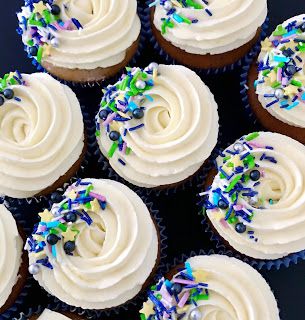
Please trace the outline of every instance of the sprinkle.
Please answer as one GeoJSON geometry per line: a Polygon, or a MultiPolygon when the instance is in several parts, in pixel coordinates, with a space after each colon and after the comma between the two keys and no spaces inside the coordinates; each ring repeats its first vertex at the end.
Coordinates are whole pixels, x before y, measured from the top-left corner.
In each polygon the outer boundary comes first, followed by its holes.
{"type": "Polygon", "coordinates": [[[144,123],[140,124],[136,126],[129,128],[128,131],[131,132],[139,129],[143,127],[144,127],[144,123]]]}

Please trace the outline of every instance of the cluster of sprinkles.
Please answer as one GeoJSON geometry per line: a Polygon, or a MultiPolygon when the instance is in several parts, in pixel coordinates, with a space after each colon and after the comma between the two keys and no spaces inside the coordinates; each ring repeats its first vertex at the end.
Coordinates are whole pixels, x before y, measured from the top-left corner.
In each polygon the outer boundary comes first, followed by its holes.
{"type": "Polygon", "coordinates": [[[258,241],[251,227],[251,223],[255,215],[253,208],[262,209],[266,209],[266,201],[270,206],[276,203],[277,199],[266,199],[259,197],[257,189],[261,183],[260,180],[265,175],[264,170],[256,163],[259,161],[267,161],[276,164],[277,160],[273,156],[269,154],[274,148],[271,146],[263,146],[254,140],[260,136],[257,131],[239,139],[232,147],[227,149],[220,155],[221,159],[221,164],[217,166],[219,177],[223,184],[213,189],[211,186],[208,191],[201,193],[202,196],[207,196],[204,202],[204,210],[212,210],[214,218],[221,222],[225,228],[234,227],[235,231],[241,234],[246,233],[250,239],[256,242],[258,241]]]}
{"type": "MultiPolygon", "coordinates": [[[[111,158],[117,150],[126,156],[132,151],[123,138],[130,132],[141,129],[145,125],[141,120],[144,116],[145,109],[144,104],[147,100],[153,102],[153,98],[149,95],[147,93],[154,85],[157,76],[158,68],[158,64],[152,62],[146,69],[126,67],[127,73],[122,75],[118,82],[113,85],[108,85],[103,91],[103,97],[101,102],[99,111],[96,117],[96,135],[97,137],[101,136],[101,131],[106,132],[107,136],[112,142],[112,144],[108,152],[109,159],[111,158]],[[131,120],[133,120],[133,125],[129,125],[131,120]]],[[[123,165],[127,164],[120,158],[117,160],[123,165]]]]}
{"type": "Polygon", "coordinates": [[[255,82],[255,87],[261,84],[265,84],[270,88],[270,92],[264,94],[264,97],[271,101],[265,106],[268,108],[276,105],[283,109],[290,110],[305,102],[305,77],[303,68],[305,55],[305,18],[299,22],[296,20],[292,21],[286,25],[279,25],[270,38],[266,38],[262,43],[262,51],[267,53],[264,58],[259,64],[258,68],[259,72],[259,78],[255,82]]]}
{"type": "MultiPolygon", "coordinates": [[[[25,49],[29,56],[34,59],[34,64],[39,63],[40,65],[43,58],[51,55],[51,49],[59,46],[58,31],[63,30],[69,30],[82,29],[82,25],[75,17],[63,22],[60,16],[61,14],[61,9],[56,3],[55,5],[56,0],[25,0],[25,4],[22,8],[22,11],[17,14],[19,22],[19,26],[17,29],[17,33],[21,35],[25,44],[25,49]]],[[[69,10],[68,6],[65,5],[64,9],[69,10]]]]}
{"type": "Polygon", "coordinates": [[[208,9],[209,2],[206,0],[201,0],[202,4],[197,2],[193,0],[155,0],[148,6],[151,7],[158,5],[162,6],[166,12],[167,18],[162,18],[161,34],[165,34],[167,32],[167,28],[174,28],[175,23],[181,24],[180,23],[190,24],[189,25],[193,24],[198,23],[198,19],[194,19],[190,17],[187,17],[182,14],[179,9],[184,8],[190,8],[200,10],[204,10],[210,16],[212,16],[212,12],[208,9]]]}
{"type": "Polygon", "coordinates": [[[186,262],[184,268],[179,270],[179,273],[175,275],[171,281],[163,278],[159,281],[157,285],[151,287],[150,291],[148,293],[149,300],[143,304],[143,307],[140,311],[141,320],[161,320],[165,319],[170,320],[201,320],[203,315],[201,309],[197,306],[201,301],[210,299],[209,298],[208,284],[206,283],[207,275],[203,270],[193,270],[189,262],[186,262]]]}
{"type": "Polygon", "coordinates": [[[13,99],[19,102],[22,100],[19,97],[15,96],[14,87],[16,85],[25,85],[25,83],[22,77],[22,76],[18,70],[14,71],[16,72],[11,72],[4,75],[3,78],[0,78],[0,107],[4,104],[6,100],[10,100],[13,99]]]}
{"type": "Polygon", "coordinates": [[[100,209],[105,210],[107,204],[104,196],[94,192],[94,187],[91,182],[85,182],[80,179],[74,184],[69,187],[63,196],[58,193],[53,193],[51,199],[53,203],[51,210],[45,210],[39,214],[41,221],[36,225],[32,234],[27,240],[26,249],[35,256],[36,262],[29,266],[29,272],[34,275],[39,273],[42,266],[53,269],[52,260],[57,260],[57,254],[58,246],[62,245],[64,250],[67,255],[72,255],[76,248],[76,238],[79,233],[78,224],[85,222],[89,227],[93,221],[90,216],[89,212],[93,212],[98,213],[100,209]],[[51,261],[48,256],[52,257],[51,261]]]}

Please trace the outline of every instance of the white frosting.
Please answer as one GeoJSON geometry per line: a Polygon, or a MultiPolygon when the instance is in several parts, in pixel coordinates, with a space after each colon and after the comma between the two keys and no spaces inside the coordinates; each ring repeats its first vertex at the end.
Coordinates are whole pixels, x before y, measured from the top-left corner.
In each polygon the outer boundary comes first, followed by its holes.
{"type": "MultiPolygon", "coordinates": [[[[136,296],[150,275],[157,261],[158,253],[158,237],[156,229],[147,208],[139,196],[127,187],[115,181],[107,180],[84,179],[93,183],[95,193],[101,194],[106,197],[107,205],[105,210],[99,209],[98,213],[88,212],[93,221],[90,227],[82,220],[77,224],[77,228],[80,232],[76,239],[76,249],[73,256],[67,255],[64,251],[61,241],[56,245],[57,255],[57,260],[48,252],[49,259],[54,268],[53,270],[41,266],[40,274],[33,276],[44,289],[64,302],[70,305],[87,309],[104,309],[114,307],[124,303],[136,296]]],[[[34,263],[36,259],[33,253],[29,253],[30,263],[34,263]]]]}
{"type": "MultiPolygon", "coordinates": [[[[286,136],[280,134],[267,132],[260,132],[259,137],[250,142],[264,146],[272,146],[274,150],[254,147],[250,152],[256,158],[255,163],[259,165],[259,170],[263,173],[263,177],[258,188],[258,198],[268,200],[264,202],[264,209],[255,208],[244,196],[238,203],[255,212],[254,217],[251,223],[244,222],[254,233],[255,237],[259,240],[256,242],[249,238],[247,232],[242,234],[236,232],[232,224],[223,224],[218,217],[218,209],[207,210],[208,217],[219,234],[234,248],[245,255],[261,259],[274,259],[283,257],[291,253],[298,252],[305,249],[305,148],[302,144],[286,136]],[[273,163],[269,161],[259,160],[264,152],[268,156],[274,157],[277,163],[273,163]],[[275,200],[273,204],[269,204],[268,199],[275,200]]],[[[227,179],[221,179],[218,173],[213,181],[212,188],[214,190],[218,187],[222,188],[227,183],[227,179]]],[[[217,160],[219,165],[223,162],[220,156],[217,160]]],[[[228,149],[233,150],[231,145],[228,149]]]]}
{"type": "Polygon", "coordinates": [[[0,308],[5,304],[12,291],[12,290],[18,279],[18,273],[21,263],[22,250],[23,242],[18,232],[16,223],[11,213],[6,209],[4,205],[0,205],[0,308]]]}
{"type": "Polygon", "coordinates": [[[200,320],[258,320],[262,319],[275,320],[280,320],[279,312],[275,298],[270,288],[264,279],[257,271],[247,264],[237,259],[221,255],[213,255],[209,256],[197,256],[187,260],[190,264],[193,270],[203,270],[207,275],[207,279],[209,294],[209,299],[198,301],[198,304],[203,316],[200,320]]]}
{"type": "MultiPolygon", "coordinates": [[[[55,3],[61,7],[61,18],[64,22],[73,18],[77,18],[84,28],[77,30],[61,30],[53,32],[59,43],[58,47],[51,49],[50,56],[46,56],[42,62],[48,62],[58,67],[87,70],[100,67],[104,68],[113,66],[120,63],[125,59],[127,50],[139,37],[141,26],[140,20],[137,14],[137,0],[89,0],[85,1],[75,0],[56,0],[55,3]]],[[[23,34],[23,41],[26,42],[27,36],[27,30],[23,34]]],[[[24,15],[24,11],[20,15],[24,15]]],[[[23,11],[27,10],[26,7],[23,11]]]]}
{"type": "MultiPolygon", "coordinates": [[[[143,106],[146,108],[143,119],[144,127],[138,130],[128,133],[125,137],[123,133],[124,129],[122,123],[117,123],[123,139],[132,150],[129,156],[118,151],[109,160],[110,164],[118,174],[128,181],[138,186],[150,188],[180,182],[192,175],[199,169],[210,155],[217,142],[218,132],[218,120],[217,105],[210,90],[194,72],[182,66],[159,65],[158,75],[154,82],[154,86],[144,93],[153,97],[153,101],[146,100],[143,106]],[[127,165],[123,166],[117,159],[122,158],[127,165]]],[[[106,157],[112,142],[106,134],[106,130],[102,130],[98,142],[102,152],[106,157]]],[[[137,120],[133,119],[129,122],[131,127],[140,124],[137,120]]]]}
{"type": "Polygon", "coordinates": [[[59,313],[52,311],[48,309],[45,309],[41,315],[39,316],[38,320],[69,320],[70,318],[63,315],[59,313]]]}
{"type": "Polygon", "coordinates": [[[7,100],[0,110],[0,193],[17,198],[21,198],[33,196],[53,184],[60,176],[64,175],[79,158],[84,146],[84,130],[82,114],[78,100],[71,89],[44,73],[36,73],[29,75],[23,75],[26,85],[17,85],[13,87],[15,94],[22,101],[7,100]]]}
{"type": "MultiPolygon", "coordinates": [[[[219,54],[231,51],[242,46],[254,38],[258,28],[262,26],[267,16],[267,0],[209,0],[209,5],[206,7],[211,11],[212,16],[208,15],[204,9],[183,8],[175,7],[177,9],[176,13],[189,18],[198,20],[198,23],[193,24],[179,23],[172,19],[175,25],[173,28],[167,28],[166,34],[163,34],[164,38],[169,41],[174,45],[190,53],[197,54],[219,54]]],[[[167,13],[161,5],[157,5],[154,17],[154,24],[160,32],[162,23],[161,18],[168,18],[167,13]]],[[[204,5],[201,1],[200,4],[204,5]]]]}
{"type": "MultiPolygon", "coordinates": [[[[304,97],[303,99],[298,99],[299,105],[291,109],[281,108],[280,102],[281,100],[269,107],[266,107],[269,103],[275,100],[276,98],[264,97],[265,94],[273,94],[275,90],[272,88],[270,83],[266,81],[262,83],[258,83],[256,88],[256,92],[258,95],[258,99],[261,104],[272,116],[285,123],[296,127],[305,128],[305,77],[304,73],[305,67],[305,52],[298,51],[296,55],[301,58],[302,62],[297,59],[293,59],[295,60],[297,66],[302,69],[294,76],[297,80],[302,82],[303,86],[302,85],[304,97]]],[[[286,42],[276,48],[268,50],[262,50],[258,59],[260,61],[266,61],[266,59],[269,59],[271,67],[273,65],[270,59],[271,55],[278,55],[280,49],[287,46],[286,42]]],[[[305,14],[290,18],[282,24],[284,27],[293,21],[297,21],[298,25],[303,22],[305,24],[305,14]]],[[[297,45],[292,38],[290,43],[288,43],[293,48],[297,45]]],[[[298,34],[296,37],[305,39],[305,31],[304,33],[298,34]]],[[[264,72],[260,70],[259,76],[259,80],[264,78],[262,74],[264,72]]],[[[291,100],[286,103],[291,104],[291,100]]],[[[278,63],[274,64],[277,65],[278,63]]]]}

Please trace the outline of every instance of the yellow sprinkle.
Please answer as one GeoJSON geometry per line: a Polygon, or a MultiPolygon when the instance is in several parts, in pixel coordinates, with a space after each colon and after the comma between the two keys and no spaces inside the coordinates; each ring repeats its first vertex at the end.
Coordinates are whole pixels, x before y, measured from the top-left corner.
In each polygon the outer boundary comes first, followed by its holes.
{"type": "Polygon", "coordinates": [[[46,209],[44,211],[38,214],[41,218],[41,221],[44,222],[48,222],[52,221],[52,220],[54,217],[50,211],[46,209]]]}
{"type": "Polygon", "coordinates": [[[39,242],[41,242],[45,240],[43,236],[35,234],[33,235],[33,239],[34,239],[39,242]]]}
{"type": "Polygon", "coordinates": [[[224,216],[222,212],[218,211],[214,213],[213,216],[217,221],[220,221],[224,216]]]}
{"type": "Polygon", "coordinates": [[[50,56],[50,52],[52,47],[50,45],[46,44],[44,45],[43,46],[43,57],[50,56]]]}
{"type": "Polygon", "coordinates": [[[38,13],[42,15],[44,10],[47,10],[47,8],[44,4],[43,1],[39,1],[41,2],[35,3],[33,4],[34,8],[34,12],[33,10],[34,13],[38,13]]]}
{"type": "Polygon", "coordinates": [[[291,85],[287,86],[285,89],[284,87],[285,95],[287,95],[292,98],[296,95],[298,94],[298,87],[291,85]]]}
{"type": "Polygon", "coordinates": [[[70,228],[68,228],[66,232],[62,232],[62,235],[65,241],[65,242],[70,241],[74,241],[77,233],[75,229],[75,231],[70,228]]]}
{"type": "Polygon", "coordinates": [[[91,210],[96,213],[98,213],[100,209],[100,205],[97,199],[95,199],[90,202],[91,206],[91,210]]]}
{"type": "Polygon", "coordinates": [[[75,200],[77,196],[77,193],[73,190],[72,190],[68,193],[67,197],[68,195],[68,198],[72,199],[70,200],[75,200]]]}
{"type": "Polygon", "coordinates": [[[45,251],[44,250],[33,254],[36,259],[41,259],[45,257],[46,255],[45,251]]]}
{"type": "Polygon", "coordinates": [[[196,282],[206,282],[207,278],[207,273],[202,270],[198,270],[194,272],[193,271],[193,275],[195,278],[196,282]]]}
{"type": "Polygon", "coordinates": [[[144,314],[147,319],[150,315],[154,315],[155,313],[154,308],[154,304],[151,302],[144,302],[142,309],[141,308],[140,313],[144,314]]]}
{"type": "Polygon", "coordinates": [[[272,43],[267,37],[265,40],[261,42],[262,51],[267,51],[267,52],[271,50],[273,48],[272,43]]]}
{"type": "Polygon", "coordinates": [[[170,1],[172,2],[172,4],[176,5],[178,7],[182,8],[182,6],[178,1],[174,0],[170,1]]]}

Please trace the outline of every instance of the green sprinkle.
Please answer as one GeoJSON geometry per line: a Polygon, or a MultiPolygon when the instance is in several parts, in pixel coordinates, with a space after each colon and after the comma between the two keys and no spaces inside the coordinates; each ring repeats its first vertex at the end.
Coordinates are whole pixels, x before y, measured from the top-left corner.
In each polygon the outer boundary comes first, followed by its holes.
{"type": "Polygon", "coordinates": [[[27,42],[27,45],[31,47],[32,45],[33,47],[34,43],[33,39],[29,39],[27,42]]]}
{"type": "Polygon", "coordinates": [[[238,220],[239,219],[235,216],[233,216],[228,219],[229,224],[233,224],[237,222],[238,220]]]}
{"type": "Polygon", "coordinates": [[[118,147],[118,143],[117,142],[113,142],[112,146],[111,147],[108,152],[108,156],[111,158],[115,152],[118,147]]]}
{"type": "Polygon", "coordinates": [[[152,285],[151,287],[151,291],[156,291],[157,287],[156,285],[152,285]]]}
{"type": "Polygon", "coordinates": [[[159,292],[157,295],[156,293],[156,298],[159,300],[163,299],[162,298],[162,296],[159,292]]]}
{"type": "Polygon", "coordinates": [[[269,70],[265,70],[262,72],[263,76],[267,76],[271,71],[269,70]]]}
{"type": "Polygon", "coordinates": [[[291,84],[297,87],[302,87],[302,83],[294,79],[292,81],[291,79],[291,84]]]}
{"type": "Polygon", "coordinates": [[[233,179],[229,185],[225,190],[225,192],[230,192],[234,187],[240,180],[242,177],[241,173],[240,175],[238,175],[233,179]]]}
{"type": "Polygon", "coordinates": [[[272,83],[271,86],[272,88],[276,88],[280,86],[282,84],[278,81],[276,81],[272,83]]]}
{"type": "Polygon", "coordinates": [[[119,89],[123,91],[126,89],[130,78],[130,76],[126,76],[122,82],[121,81],[120,87],[119,89]]]}
{"type": "Polygon", "coordinates": [[[85,194],[86,198],[93,189],[94,189],[93,185],[89,185],[86,190],[85,194]]]}
{"type": "Polygon", "coordinates": [[[146,316],[142,313],[140,315],[140,319],[142,320],[146,320],[146,316]]]}
{"type": "Polygon", "coordinates": [[[67,226],[61,223],[58,225],[58,228],[64,232],[68,231],[67,230],[67,226]]]}
{"type": "Polygon", "coordinates": [[[259,133],[257,132],[253,132],[255,133],[252,133],[246,136],[245,139],[246,141],[250,141],[256,139],[259,135],[259,133]]]}
{"type": "Polygon", "coordinates": [[[112,101],[108,106],[111,110],[117,113],[118,111],[116,107],[115,106],[115,101],[112,101]]]}
{"type": "Polygon", "coordinates": [[[232,202],[236,202],[235,201],[237,198],[237,194],[238,193],[234,192],[231,197],[232,202]]]}
{"type": "Polygon", "coordinates": [[[49,230],[50,234],[59,234],[59,231],[54,228],[53,228],[49,230]]]}
{"type": "Polygon", "coordinates": [[[97,137],[99,137],[101,134],[99,130],[96,130],[95,135],[97,137]]]}
{"type": "Polygon", "coordinates": [[[51,14],[49,10],[44,10],[43,13],[44,18],[47,24],[50,24],[51,22],[51,14]]]}
{"type": "Polygon", "coordinates": [[[209,299],[209,295],[204,294],[200,294],[198,295],[193,298],[195,301],[204,300],[208,300],[209,299]]]}
{"type": "Polygon", "coordinates": [[[43,48],[42,46],[39,46],[37,54],[37,62],[40,63],[41,63],[42,60],[43,48]]]}
{"type": "Polygon", "coordinates": [[[281,36],[287,33],[286,29],[282,26],[284,25],[278,25],[276,29],[273,33],[274,36],[281,36]]]}
{"type": "Polygon", "coordinates": [[[231,158],[231,156],[227,156],[223,158],[223,161],[224,163],[231,158]]]}
{"type": "Polygon", "coordinates": [[[203,6],[191,0],[186,0],[186,4],[190,7],[192,7],[196,9],[203,9],[203,6]]]}
{"type": "Polygon", "coordinates": [[[226,178],[224,174],[222,173],[220,173],[220,179],[225,179],[226,178]]]}
{"type": "Polygon", "coordinates": [[[129,155],[131,151],[131,149],[132,148],[128,147],[126,149],[126,155],[129,155]]]}

